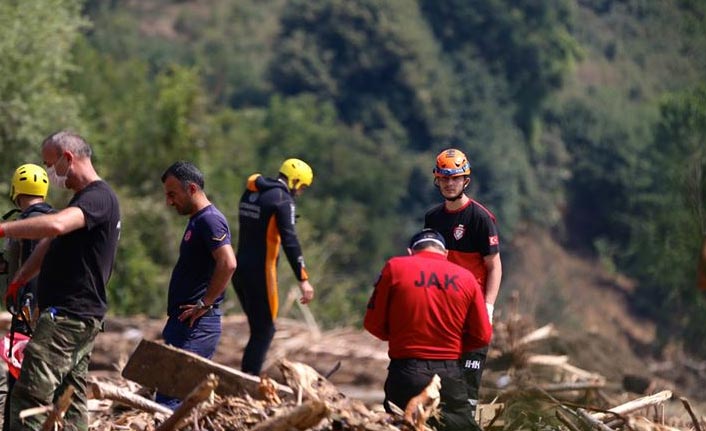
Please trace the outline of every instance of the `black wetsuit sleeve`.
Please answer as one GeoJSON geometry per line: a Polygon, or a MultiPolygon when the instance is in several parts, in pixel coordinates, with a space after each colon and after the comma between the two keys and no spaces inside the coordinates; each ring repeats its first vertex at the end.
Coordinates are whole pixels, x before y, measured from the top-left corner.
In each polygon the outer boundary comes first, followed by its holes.
{"type": "Polygon", "coordinates": [[[304,261],[300,244],[298,240],[295,228],[295,204],[290,200],[282,200],[277,206],[276,214],[277,224],[281,239],[283,249],[297,280],[301,281],[309,279],[306,271],[304,261]]]}

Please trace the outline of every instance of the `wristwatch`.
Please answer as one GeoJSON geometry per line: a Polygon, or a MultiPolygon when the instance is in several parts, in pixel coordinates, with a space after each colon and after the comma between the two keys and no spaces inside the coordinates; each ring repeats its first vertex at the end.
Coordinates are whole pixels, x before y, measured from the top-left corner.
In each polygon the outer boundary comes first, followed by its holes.
{"type": "Polygon", "coordinates": [[[213,304],[209,305],[206,305],[203,300],[204,299],[199,299],[196,304],[196,306],[200,308],[200,309],[209,310],[213,308],[213,304]]]}

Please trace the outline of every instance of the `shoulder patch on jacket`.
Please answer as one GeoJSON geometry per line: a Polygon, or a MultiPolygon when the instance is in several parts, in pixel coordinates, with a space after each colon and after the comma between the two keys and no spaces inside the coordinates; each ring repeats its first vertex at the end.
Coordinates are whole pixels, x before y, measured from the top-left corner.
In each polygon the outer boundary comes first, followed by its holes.
{"type": "Polygon", "coordinates": [[[262,175],[259,173],[254,173],[248,177],[247,183],[246,188],[247,186],[247,190],[254,192],[258,191],[258,189],[256,185],[256,179],[262,175]]]}

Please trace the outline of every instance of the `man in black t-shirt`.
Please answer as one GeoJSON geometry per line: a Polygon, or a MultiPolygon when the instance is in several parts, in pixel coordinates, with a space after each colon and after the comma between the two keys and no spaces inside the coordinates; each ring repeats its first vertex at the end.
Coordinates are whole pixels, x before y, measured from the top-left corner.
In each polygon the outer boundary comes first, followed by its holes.
{"type": "Polygon", "coordinates": [[[87,370],[95,338],[100,329],[107,309],[106,286],[112,272],[120,230],[120,211],[117,197],[109,185],[98,176],[91,162],[91,148],[78,134],[62,131],[47,137],[42,144],[41,153],[52,186],[72,189],[75,193],[66,208],[56,213],[0,224],[0,237],[41,239],[32,254],[15,275],[6,292],[5,302],[8,307],[16,307],[18,292],[25,282],[39,273],[37,298],[40,312],[33,337],[25,349],[21,372],[12,392],[10,429],[39,430],[46,419],[46,414],[36,415],[20,420],[19,415],[22,410],[51,404],[71,386],[75,390],[65,417],[65,430],[87,430],[86,389],[87,370]]]}

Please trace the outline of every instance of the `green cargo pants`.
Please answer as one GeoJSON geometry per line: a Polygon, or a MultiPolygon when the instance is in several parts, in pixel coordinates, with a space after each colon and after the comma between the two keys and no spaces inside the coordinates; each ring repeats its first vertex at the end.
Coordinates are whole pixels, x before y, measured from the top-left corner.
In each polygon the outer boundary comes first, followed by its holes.
{"type": "Polygon", "coordinates": [[[44,311],[39,318],[32,339],[25,347],[21,373],[11,393],[10,422],[12,430],[39,430],[47,416],[37,415],[20,420],[20,412],[25,409],[53,404],[65,391],[70,386],[74,387],[71,404],[65,415],[65,431],[88,431],[86,384],[89,361],[95,338],[101,328],[102,322],[96,319],[84,321],[65,316],[54,316],[44,311]]]}

